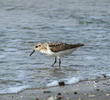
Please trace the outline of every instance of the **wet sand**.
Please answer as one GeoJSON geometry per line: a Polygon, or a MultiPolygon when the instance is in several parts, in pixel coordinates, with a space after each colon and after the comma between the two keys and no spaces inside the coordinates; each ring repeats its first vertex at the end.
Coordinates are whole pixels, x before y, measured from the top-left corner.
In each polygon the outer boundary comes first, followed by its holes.
{"type": "Polygon", "coordinates": [[[106,79],[100,79],[88,81],[88,80],[80,82],[76,84],[61,86],[52,87],[43,89],[44,88],[36,89],[27,89],[22,91],[18,93],[10,94],[0,94],[0,100],[110,100],[110,79],[108,78],[104,78],[106,79]],[[60,99],[51,99],[54,98],[58,98],[57,94],[60,93],[61,93],[60,99]],[[40,99],[37,99],[38,98],[40,99]]]}

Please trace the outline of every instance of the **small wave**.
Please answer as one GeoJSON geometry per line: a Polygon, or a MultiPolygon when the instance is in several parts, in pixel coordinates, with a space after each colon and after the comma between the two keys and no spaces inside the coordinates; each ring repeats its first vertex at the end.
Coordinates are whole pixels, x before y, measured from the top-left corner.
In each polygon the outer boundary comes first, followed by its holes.
{"type": "Polygon", "coordinates": [[[47,84],[47,87],[56,86],[58,85],[58,81],[56,80],[53,81],[47,84]]]}
{"type": "Polygon", "coordinates": [[[30,86],[18,86],[14,87],[10,87],[6,89],[2,90],[0,90],[0,94],[15,93],[19,93],[18,92],[23,90],[29,87],[30,86]]]}
{"type": "Polygon", "coordinates": [[[33,28],[26,26],[20,28],[22,29],[29,30],[33,30],[33,28]]]}
{"type": "Polygon", "coordinates": [[[57,81],[59,80],[54,80],[46,85],[48,86],[46,87],[57,86],[60,81],[64,81],[66,85],[67,84],[73,84],[78,82],[82,79],[78,77],[73,77],[71,78],[64,79],[57,81]]]}
{"type": "Polygon", "coordinates": [[[79,82],[79,81],[82,79],[78,77],[76,78],[77,77],[73,77],[69,79],[67,79],[67,84],[71,84],[79,82]]]}
{"type": "Polygon", "coordinates": [[[16,10],[17,7],[8,7],[4,9],[6,9],[6,11],[8,11],[16,10]]]}
{"type": "Polygon", "coordinates": [[[16,83],[20,84],[23,82],[19,80],[8,80],[0,79],[0,84],[18,84],[16,83]]]}

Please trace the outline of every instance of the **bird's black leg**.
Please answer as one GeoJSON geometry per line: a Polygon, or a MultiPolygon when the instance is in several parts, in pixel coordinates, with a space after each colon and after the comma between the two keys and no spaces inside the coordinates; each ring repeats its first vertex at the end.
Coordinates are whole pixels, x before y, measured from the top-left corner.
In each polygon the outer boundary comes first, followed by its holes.
{"type": "Polygon", "coordinates": [[[54,65],[57,61],[57,58],[55,56],[55,60],[54,63],[50,66],[54,67],[54,65]]]}
{"type": "Polygon", "coordinates": [[[59,69],[61,66],[61,58],[59,58],[59,69]]]}

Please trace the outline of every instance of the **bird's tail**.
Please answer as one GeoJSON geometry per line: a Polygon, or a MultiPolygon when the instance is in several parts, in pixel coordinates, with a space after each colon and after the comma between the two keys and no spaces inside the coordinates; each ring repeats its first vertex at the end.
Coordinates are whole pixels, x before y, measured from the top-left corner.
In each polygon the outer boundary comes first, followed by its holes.
{"type": "Polygon", "coordinates": [[[83,46],[85,45],[80,43],[76,45],[80,46],[78,47],[83,46]]]}
{"type": "Polygon", "coordinates": [[[72,47],[75,48],[80,47],[85,45],[81,43],[77,43],[79,44],[73,44],[72,47]]]}

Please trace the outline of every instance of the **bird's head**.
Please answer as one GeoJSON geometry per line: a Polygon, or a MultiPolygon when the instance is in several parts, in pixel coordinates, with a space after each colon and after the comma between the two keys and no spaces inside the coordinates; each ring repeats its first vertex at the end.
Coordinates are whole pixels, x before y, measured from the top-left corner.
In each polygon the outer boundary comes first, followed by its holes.
{"type": "Polygon", "coordinates": [[[43,44],[41,43],[37,43],[36,45],[35,43],[34,50],[31,52],[30,57],[35,51],[39,51],[43,48],[43,44]]]}

